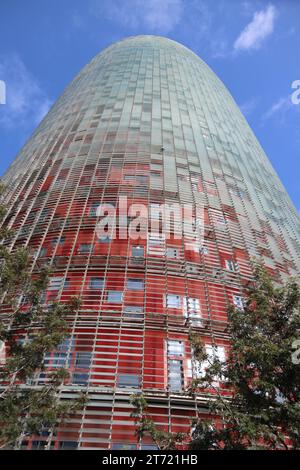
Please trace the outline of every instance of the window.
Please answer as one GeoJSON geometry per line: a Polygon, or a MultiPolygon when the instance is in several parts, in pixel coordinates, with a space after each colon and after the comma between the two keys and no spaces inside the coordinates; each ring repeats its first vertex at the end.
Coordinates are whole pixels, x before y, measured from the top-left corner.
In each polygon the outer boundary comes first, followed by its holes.
{"type": "Polygon", "coordinates": [[[202,246],[199,251],[200,251],[200,254],[204,255],[208,255],[209,253],[209,251],[207,247],[202,246]]]}
{"type": "Polygon", "coordinates": [[[34,440],[36,441],[32,441],[32,449],[35,450],[45,450],[46,445],[47,447],[47,442],[46,440],[42,441],[40,441],[34,440]]]}
{"type": "Polygon", "coordinates": [[[44,373],[43,373],[39,374],[39,375],[37,383],[39,385],[44,385],[45,383],[46,378],[46,374],[44,373]]]}
{"type": "Polygon", "coordinates": [[[199,299],[195,298],[184,298],[184,310],[190,313],[200,313],[200,303],[199,299]]]}
{"type": "Polygon", "coordinates": [[[42,210],[40,214],[39,222],[43,222],[47,221],[49,212],[50,211],[46,208],[42,210]]]}
{"type": "MultiPolygon", "coordinates": [[[[67,363],[67,354],[65,353],[61,353],[55,352],[53,355],[52,363],[51,366],[60,368],[65,367],[67,366],[66,361],[67,363]]],[[[49,359],[45,358],[45,365],[49,365],[49,359]]]]}
{"type": "Polygon", "coordinates": [[[89,283],[89,288],[92,289],[99,289],[99,290],[104,288],[104,280],[103,278],[91,277],[89,283]]]}
{"type": "Polygon", "coordinates": [[[76,355],[74,367],[81,369],[89,369],[91,364],[91,357],[92,357],[91,353],[87,352],[77,352],[76,355]]]}
{"type": "Polygon", "coordinates": [[[5,364],[6,360],[6,349],[5,342],[1,340],[0,341],[0,367],[5,364]]]}
{"type": "MultiPolygon", "coordinates": [[[[210,181],[206,181],[206,185],[207,191],[209,194],[217,195],[217,189],[215,183],[214,183],[210,181]]],[[[207,136],[205,135],[203,136],[207,138],[207,136]]]]}
{"type": "Polygon", "coordinates": [[[168,356],[180,356],[184,354],[184,344],[182,341],[174,340],[168,340],[167,346],[168,348],[168,356]]]}
{"type": "Polygon", "coordinates": [[[143,257],[144,255],[144,247],[140,246],[133,246],[132,249],[132,256],[135,257],[143,257]]]}
{"type": "Polygon", "coordinates": [[[75,340],[74,336],[73,338],[68,338],[63,341],[57,348],[58,351],[66,352],[70,349],[72,351],[74,347],[75,340]]]}
{"type": "Polygon", "coordinates": [[[202,326],[201,315],[200,301],[196,298],[184,298],[184,307],[183,311],[185,318],[189,318],[193,326],[202,326]]]}
{"type": "Polygon", "coordinates": [[[140,384],[140,376],[136,374],[119,374],[118,377],[117,385],[120,387],[129,387],[138,388],[140,384]]]}
{"type": "Polygon", "coordinates": [[[167,247],[166,252],[166,254],[167,258],[176,259],[180,258],[180,250],[177,248],[167,247]]]}
{"type": "Polygon", "coordinates": [[[171,294],[167,294],[166,297],[166,307],[169,308],[181,308],[181,298],[179,295],[171,294]]]}
{"type": "Polygon", "coordinates": [[[65,237],[60,237],[62,238],[56,238],[52,239],[51,244],[53,245],[51,246],[56,246],[57,244],[62,245],[64,244],[66,239],[65,237]]]}
{"type": "Polygon", "coordinates": [[[108,291],[107,298],[107,302],[112,303],[122,303],[123,297],[123,292],[121,291],[108,291]]]}
{"type": "Polygon", "coordinates": [[[136,450],[137,447],[136,444],[117,443],[112,443],[112,447],[111,445],[112,450],[136,450]]]}
{"type": "Polygon", "coordinates": [[[144,288],[144,284],[143,280],[139,279],[135,279],[131,278],[127,280],[127,289],[130,290],[143,290],[144,288]]]}
{"type": "Polygon", "coordinates": [[[156,445],[152,444],[142,444],[141,446],[141,450],[158,450],[158,447],[156,445]]]}
{"type": "Polygon", "coordinates": [[[71,354],[75,346],[74,345],[75,341],[74,338],[66,338],[61,344],[57,346],[56,350],[51,356],[51,352],[46,354],[45,355],[44,362],[45,366],[58,367],[58,368],[63,367],[69,367],[69,361],[67,361],[69,351],[69,349],[71,354]]]}
{"type": "Polygon", "coordinates": [[[78,442],[74,441],[62,441],[60,442],[59,443],[59,449],[65,450],[72,449],[77,449],[78,447],[78,442]]]}
{"type": "Polygon", "coordinates": [[[242,296],[234,295],[233,296],[233,302],[236,308],[241,309],[239,310],[244,310],[244,298],[242,296]]]}
{"type": "MultiPolygon", "coordinates": [[[[23,293],[20,297],[20,303],[21,305],[25,305],[29,303],[30,303],[30,299],[28,295],[24,294],[23,293]]],[[[46,296],[45,292],[44,294],[44,298],[46,296]]]]}
{"type": "Polygon", "coordinates": [[[241,199],[244,199],[245,195],[244,191],[237,189],[230,188],[229,191],[231,195],[237,197],[241,199]]]}
{"type": "Polygon", "coordinates": [[[79,247],[79,253],[83,254],[84,253],[90,253],[91,249],[91,244],[81,244],[79,247]]]}
{"type": "Polygon", "coordinates": [[[182,390],[183,382],[183,371],[182,362],[181,360],[173,359],[169,359],[168,362],[168,367],[169,387],[170,391],[177,392],[181,391],[182,390]]]}
{"type": "Polygon", "coordinates": [[[45,257],[47,254],[47,248],[43,247],[42,247],[39,252],[39,255],[37,256],[41,257],[45,257]]]}
{"type": "Polygon", "coordinates": [[[88,381],[89,374],[87,373],[73,373],[73,378],[72,383],[78,385],[83,385],[83,386],[87,385],[88,381]]]}
{"type": "Polygon", "coordinates": [[[64,277],[60,276],[61,277],[54,277],[50,279],[48,290],[51,291],[58,291],[63,287],[68,287],[69,283],[68,279],[67,278],[64,282],[64,277]]]}
{"type": "Polygon", "coordinates": [[[144,317],[143,307],[139,306],[125,306],[124,309],[124,316],[128,318],[141,319],[145,318],[144,317]]]}
{"type": "Polygon", "coordinates": [[[230,259],[226,259],[225,261],[225,265],[227,270],[233,272],[237,271],[237,267],[236,263],[232,260],[230,259]]]}
{"type": "Polygon", "coordinates": [[[217,359],[221,362],[225,362],[225,350],[223,346],[206,345],[206,353],[210,356],[208,357],[212,357],[219,358],[217,359]]]}
{"type": "Polygon", "coordinates": [[[128,181],[130,181],[135,182],[136,180],[136,176],[134,175],[124,175],[123,178],[123,180],[128,181]]]}
{"type": "Polygon", "coordinates": [[[213,210],[211,214],[212,219],[214,223],[220,227],[220,226],[224,226],[226,225],[226,221],[223,214],[219,211],[215,210],[213,210]]]}
{"type": "Polygon", "coordinates": [[[225,353],[225,348],[222,346],[209,345],[205,345],[206,354],[208,355],[208,359],[207,360],[200,363],[196,359],[194,362],[194,372],[196,377],[199,378],[204,376],[205,374],[206,369],[210,366],[212,360],[216,358],[221,362],[225,362],[226,358],[225,353]]]}
{"type": "MultiPolygon", "coordinates": [[[[32,343],[33,339],[33,336],[30,335],[28,338],[28,336],[17,339],[16,342],[19,346],[24,346],[32,343]]],[[[3,345],[4,344],[5,346],[5,343],[4,342],[0,343],[3,345]]]]}
{"type": "Polygon", "coordinates": [[[101,243],[109,243],[111,241],[111,237],[108,235],[104,235],[98,238],[100,244],[101,243]]]}
{"type": "Polygon", "coordinates": [[[226,223],[226,218],[225,220],[224,216],[220,215],[216,215],[218,216],[215,216],[215,220],[218,225],[225,225],[226,223]]]}
{"type": "Polygon", "coordinates": [[[50,434],[50,430],[47,426],[43,425],[38,433],[38,435],[45,437],[48,437],[50,434]]]}
{"type": "Polygon", "coordinates": [[[137,183],[144,184],[146,184],[148,181],[148,176],[144,175],[137,175],[136,178],[137,183]]]}
{"type": "Polygon", "coordinates": [[[170,391],[174,392],[178,392],[182,390],[184,384],[183,365],[182,359],[184,352],[184,342],[177,340],[168,340],[167,344],[168,366],[168,383],[170,391]]]}

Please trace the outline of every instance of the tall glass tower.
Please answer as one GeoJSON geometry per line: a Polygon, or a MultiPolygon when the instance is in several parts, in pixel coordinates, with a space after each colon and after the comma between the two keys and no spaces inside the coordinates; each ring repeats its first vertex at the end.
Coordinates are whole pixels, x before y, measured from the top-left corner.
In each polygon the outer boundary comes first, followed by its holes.
{"type": "MultiPolygon", "coordinates": [[[[15,230],[14,246],[29,246],[33,254],[33,275],[45,264],[51,265],[51,278],[45,301],[58,300],[65,301],[76,295],[83,299],[80,311],[69,318],[70,332],[68,340],[44,359],[49,370],[63,365],[70,369],[70,379],[61,396],[72,398],[83,389],[88,389],[90,401],[68,424],[62,425],[56,436],[40,437],[22,443],[29,448],[38,448],[48,442],[49,448],[105,449],[110,448],[152,448],[150,437],[137,443],[130,399],[132,394],[142,390],[149,405],[149,414],[161,430],[186,433],[194,416],[207,414],[205,395],[189,396],[186,390],[193,377],[200,373],[192,355],[189,337],[191,330],[202,337],[209,351],[225,359],[229,341],[225,331],[228,306],[232,303],[243,308],[243,288],[251,278],[251,259],[260,257],[276,280],[295,274],[299,265],[299,221],[297,213],[279,179],[229,92],[206,64],[187,48],[171,40],[153,36],[140,36],[126,39],[110,46],[94,58],[71,83],[51,109],[3,177],[9,188],[7,224],[15,230]],[[118,217],[120,197],[126,198],[128,206],[138,204],[151,209],[158,228],[145,236],[125,237],[119,235],[126,223],[117,217],[115,236],[109,232],[99,235],[96,229],[101,205],[108,203],[118,217]],[[169,236],[165,236],[163,219],[159,211],[161,204],[202,207],[204,224],[201,244],[177,236],[176,220],[172,219],[169,236]]],[[[48,379],[46,373],[36,378],[37,385],[48,379]]],[[[147,228],[148,216],[143,213],[142,220],[147,228]]]]}

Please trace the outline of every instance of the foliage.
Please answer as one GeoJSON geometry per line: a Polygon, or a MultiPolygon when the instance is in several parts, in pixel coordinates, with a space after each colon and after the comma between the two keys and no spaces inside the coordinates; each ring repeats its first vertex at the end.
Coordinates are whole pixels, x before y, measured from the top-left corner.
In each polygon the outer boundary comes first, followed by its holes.
{"type": "Polygon", "coordinates": [[[143,394],[135,394],[131,396],[131,403],[134,408],[134,410],[131,415],[135,420],[137,428],[136,429],[136,435],[141,442],[145,435],[149,435],[156,446],[160,450],[176,450],[177,448],[186,436],[182,433],[175,433],[163,431],[157,428],[157,427],[153,420],[149,417],[147,413],[148,404],[143,394]]]}
{"type": "Polygon", "coordinates": [[[199,420],[194,428],[190,449],[277,449],[300,448],[300,366],[292,360],[293,351],[300,329],[300,319],[299,308],[300,292],[297,280],[291,278],[282,286],[276,287],[262,265],[255,263],[255,281],[247,288],[244,309],[230,308],[228,332],[231,343],[228,360],[224,364],[216,358],[212,359],[207,356],[201,340],[193,335],[191,339],[195,357],[201,364],[204,360],[211,362],[204,375],[193,383],[193,390],[212,391],[212,395],[208,402],[211,415],[216,417],[209,420],[199,420]],[[218,384],[223,384],[223,389],[232,393],[224,394],[218,384]]]}
{"type": "Polygon", "coordinates": [[[1,198],[3,194],[3,188],[0,184],[0,305],[1,309],[0,328],[0,348],[1,352],[0,371],[0,449],[14,444],[17,439],[39,433],[44,427],[54,429],[59,421],[82,406],[85,400],[85,396],[80,396],[77,401],[65,403],[59,399],[60,388],[68,376],[67,370],[60,368],[49,375],[49,381],[43,386],[31,387],[32,382],[45,369],[44,360],[45,354],[57,348],[68,336],[67,316],[78,309],[80,304],[78,299],[74,298],[68,303],[63,304],[57,303],[45,304],[42,299],[48,283],[49,271],[44,268],[36,278],[32,278],[30,270],[30,256],[29,251],[21,247],[11,252],[5,242],[14,234],[5,228],[1,228],[1,224],[5,217],[6,209],[1,198]]]}

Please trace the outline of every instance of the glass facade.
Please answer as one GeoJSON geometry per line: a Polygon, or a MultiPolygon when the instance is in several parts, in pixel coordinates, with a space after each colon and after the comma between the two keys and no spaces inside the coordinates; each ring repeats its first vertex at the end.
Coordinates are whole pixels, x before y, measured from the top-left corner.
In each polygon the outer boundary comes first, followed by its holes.
{"type": "MultiPolygon", "coordinates": [[[[299,221],[297,213],[274,170],[228,91],[206,64],[187,48],[171,40],[153,36],[140,36],[126,39],[110,46],[92,60],[69,85],[16,158],[3,178],[9,189],[7,223],[15,232],[13,247],[28,246],[33,253],[32,274],[48,263],[53,274],[44,301],[65,300],[80,295],[82,303],[79,311],[69,318],[70,339],[44,359],[49,370],[66,365],[70,370],[70,382],[61,393],[63,398],[72,398],[83,389],[88,390],[90,402],[55,433],[23,442],[22,448],[89,449],[124,448],[152,448],[149,437],[137,444],[130,400],[130,394],[142,389],[149,404],[149,412],[160,429],[175,432],[187,432],[194,417],[206,415],[205,396],[201,393],[192,398],[185,392],[191,380],[200,374],[192,355],[189,335],[192,330],[204,339],[208,350],[217,350],[225,359],[229,341],[225,331],[228,305],[232,303],[243,309],[243,287],[252,278],[251,259],[255,257],[263,260],[270,273],[278,280],[297,273],[299,266],[299,221]],[[176,238],[176,219],[172,225],[170,237],[164,237],[161,230],[136,239],[120,237],[120,220],[116,227],[116,238],[109,234],[98,237],[96,231],[98,205],[107,204],[117,208],[119,196],[127,197],[128,204],[151,205],[152,218],[160,221],[155,209],[161,204],[202,205],[204,217],[203,246],[192,246],[184,237],[176,238]]],[[[36,378],[36,385],[48,381],[46,372],[36,378]]]]}

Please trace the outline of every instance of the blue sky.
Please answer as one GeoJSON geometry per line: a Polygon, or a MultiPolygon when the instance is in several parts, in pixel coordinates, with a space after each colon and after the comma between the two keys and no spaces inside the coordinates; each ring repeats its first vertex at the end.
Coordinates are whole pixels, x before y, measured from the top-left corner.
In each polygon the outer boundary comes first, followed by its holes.
{"type": "Polygon", "coordinates": [[[0,176],[4,171],[36,127],[38,123],[69,82],[91,58],[109,44],[127,36],[142,34],[155,34],[167,36],[186,45],[206,61],[224,82],[241,108],[288,191],[296,207],[300,210],[300,197],[298,188],[300,135],[300,105],[291,104],[292,83],[300,78],[300,0],[290,0],[122,0],[1,0],[0,57],[0,79],[5,81],[7,90],[6,105],[0,104],[0,176]]]}

